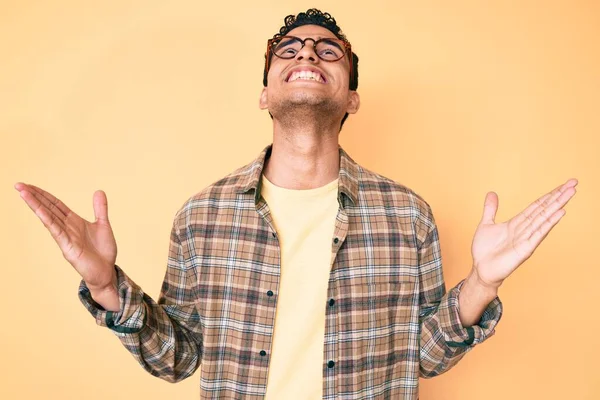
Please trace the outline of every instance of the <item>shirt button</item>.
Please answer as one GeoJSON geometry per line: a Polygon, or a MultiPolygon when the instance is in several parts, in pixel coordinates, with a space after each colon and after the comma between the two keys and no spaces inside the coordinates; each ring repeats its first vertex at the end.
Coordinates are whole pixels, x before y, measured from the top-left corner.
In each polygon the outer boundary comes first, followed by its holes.
{"type": "Polygon", "coordinates": [[[333,298],[329,300],[329,306],[333,306],[335,304],[335,300],[333,298]]]}
{"type": "Polygon", "coordinates": [[[330,360],[327,365],[329,369],[330,368],[333,368],[335,364],[334,361],[332,361],[330,360]]]}
{"type": "Polygon", "coordinates": [[[266,351],[262,350],[261,350],[259,354],[262,356],[266,356],[266,351]]]}
{"type": "Polygon", "coordinates": [[[273,293],[270,289],[267,293],[267,294],[269,297],[273,296],[273,293]]]}
{"type": "Polygon", "coordinates": [[[338,244],[339,240],[337,237],[335,238],[334,239],[334,243],[337,244],[338,244]]]}

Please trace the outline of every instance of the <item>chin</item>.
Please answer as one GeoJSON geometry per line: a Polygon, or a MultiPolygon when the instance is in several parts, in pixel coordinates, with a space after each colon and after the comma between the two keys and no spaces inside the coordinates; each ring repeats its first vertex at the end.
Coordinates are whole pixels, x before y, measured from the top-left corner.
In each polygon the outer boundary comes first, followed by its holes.
{"type": "Polygon", "coordinates": [[[273,115],[277,114],[282,115],[288,114],[296,112],[312,114],[316,112],[321,113],[330,113],[341,108],[343,104],[338,104],[334,98],[325,95],[321,93],[316,93],[304,90],[295,90],[287,93],[282,93],[276,98],[271,97],[271,101],[268,108],[273,115]]]}
{"type": "Polygon", "coordinates": [[[287,102],[298,105],[304,105],[302,104],[311,105],[315,105],[325,103],[330,101],[331,99],[325,96],[320,95],[316,95],[312,93],[302,92],[293,93],[285,99],[283,99],[283,102],[287,102]]]}

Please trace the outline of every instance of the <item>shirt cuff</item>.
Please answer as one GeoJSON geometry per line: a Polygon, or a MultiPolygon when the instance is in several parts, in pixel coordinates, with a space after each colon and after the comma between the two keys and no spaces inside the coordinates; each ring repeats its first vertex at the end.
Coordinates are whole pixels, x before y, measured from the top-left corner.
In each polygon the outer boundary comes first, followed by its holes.
{"type": "Polygon", "coordinates": [[[146,308],[143,300],[144,294],[140,287],[134,282],[115,264],[115,270],[117,274],[117,283],[120,307],[119,312],[108,311],[93,300],[89,289],[83,280],[80,283],[78,293],[81,302],[95,319],[97,324],[101,326],[107,327],[118,333],[136,333],[142,330],[146,322],[146,308]]]}
{"type": "Polygon", "coordinates": [[[441,307],[439,316],[443,334],[446,342],[449,347],[469,347],[481,343],[495,334],[495,328],[501,318],[503,311],[503,306],[498,296],[489,303],[478,322],[472,326],[466,328],[462,326],[459,314],[459,294],[466,280],[462,280],[455,287],[451,289],[446,298],[447,304],[441,307]]]}

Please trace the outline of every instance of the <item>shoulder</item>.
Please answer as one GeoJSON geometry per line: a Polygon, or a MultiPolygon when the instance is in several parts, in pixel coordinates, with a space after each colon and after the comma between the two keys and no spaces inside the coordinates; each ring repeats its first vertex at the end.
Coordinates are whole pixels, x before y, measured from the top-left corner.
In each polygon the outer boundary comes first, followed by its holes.
{"type": "Polygon", "coordinates": [[[423,236],[435,227],[435,221],[432,208],[422,195],[418,193],[413,189],[399,182],[363,167],[358,165],[359,171],[359,208],[361,203],[367,207],[385,208],[387,215],[401,217],[410,217],[418,236],[423,236]]]}
{"type": "Polygon", "coordinates": [[[175,216],[175,222],[181,227],[189,224],[191,216],[196,219],[202,216],[220,209],[233,209],[240,200],[238,196],[249,182],[250,177],[255,167],[255,162],[251,162],[238,168],[225,176],[205,187],[205,188],[189,197],[185,201],[178,210],[175,216]]]}
{"type": "Polygon", "coordinates": [[[414,211],[424,214],[431,214],[431,207],[424,197],[411,188],[399,182],[375,172],[361,166],[359,166],[360,175],[359,184],[359,197],[363,200],[386,207],[401,207],[414,209],[414,211]]]}

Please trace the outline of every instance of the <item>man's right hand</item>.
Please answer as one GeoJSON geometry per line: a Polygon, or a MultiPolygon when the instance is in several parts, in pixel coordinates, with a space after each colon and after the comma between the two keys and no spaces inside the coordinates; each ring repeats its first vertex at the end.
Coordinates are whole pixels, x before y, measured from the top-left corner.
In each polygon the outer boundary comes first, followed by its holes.
{"type": "Polygon", "coordinates": [[[92,223],[85,220],[72,211],[61,201],[51,194],[35,186],[18,182],[14,188],[19,191],[21,197],[39,218],[50,233],[60,248],[64,257],[75,269],[79,273],[89,289],[94,300],[106,310],[113,311],[119,311],[119,299],[117,289],[117,278],[115,268],[117,246],[108,217],[106,194],[100,190],[95,192],[93,196],[93,205],[96,221],[92,223]]]}

